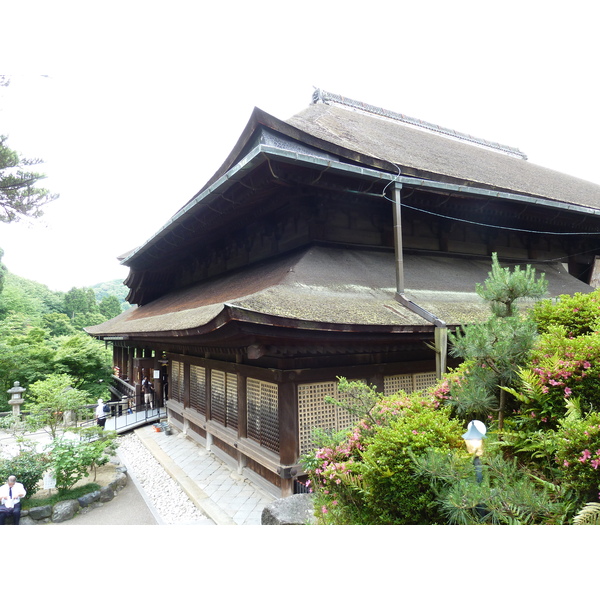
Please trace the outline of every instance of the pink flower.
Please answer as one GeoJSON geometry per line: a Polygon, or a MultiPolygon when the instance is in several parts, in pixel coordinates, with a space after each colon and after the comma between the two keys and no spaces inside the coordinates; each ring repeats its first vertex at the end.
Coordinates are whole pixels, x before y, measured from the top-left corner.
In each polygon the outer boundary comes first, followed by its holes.
{"type": "Polygon", "coordinates": [[[585,463],[587,460],[587,459],[591,457],[591,454],[589,450],[587,449],[586,449],[580,454],[582,454],[580,458],[578,459],[581,463],[585,463]]]}
{"type": "Polygon", "coordinates": [[[565,397],[569,397],[572,393],[572,390],[570,388],[566,387],[565,388],[565,394],[564,392],[565,397]]]}
{"type": "Polygon", "coordinates": [[[328,509],[324,506],[322,506],[322,512],[323,514],[327,514],[328,513],[328,509]]]}
{"type": "Polygon", "coordinates": [[[600,465],[600,460],[596,459],[591,461],[591,465],[592,465],[594,469],[598,469],[598,468],[600,465]]]}
{"type": "Polygon", "coordinates": [[[563,466],[566,467],[568,467],[570,463],[565,459],[563,462],[563,466]]]}

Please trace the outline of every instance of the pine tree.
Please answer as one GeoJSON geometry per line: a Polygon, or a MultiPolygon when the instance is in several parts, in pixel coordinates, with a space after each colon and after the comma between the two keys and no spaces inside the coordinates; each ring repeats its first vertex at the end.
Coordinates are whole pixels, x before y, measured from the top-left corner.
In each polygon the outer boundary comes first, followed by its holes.
{"type": "Polygon", "coordinates": [[[547,283],[543,274],[536,280],[535,270],[529,264],[524,271],[518,265],[512,270],[500,266],[496,252],[492,256],[492,269],[487,280],[476,286],[477,294],[489,303],[492,316],[484,323],[464,325],[448,338],[452,344],[450,354],[468,361],[472,364],[465,381],[453,395],[453,401],[459,414],[466,417],[485,417],[492,411],[498,413],[498,428],[503,429],[506,406],[506,393],[502,388],[511,384],[519,366],[525,364],[536,335],[536,325],[532,320],[522,316],[518,309],[517,300],[528,298],[539,299],[547,292],[547,283]]]}

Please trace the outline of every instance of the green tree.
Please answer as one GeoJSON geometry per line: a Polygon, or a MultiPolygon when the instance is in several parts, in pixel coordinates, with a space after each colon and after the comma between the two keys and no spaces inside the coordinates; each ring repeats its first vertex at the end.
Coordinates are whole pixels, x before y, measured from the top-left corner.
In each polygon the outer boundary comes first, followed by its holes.
{"type": "Polygon", "coordinates": [[[117,297],[112,295],[103,297],[99,304],[99,310],[102,315],[107,319],[111,319],[119,315],[122,311],[121,307],[121,303],[117,297]]]}
{"type": "Polygon", "coordinates": [[[106,383],[110,378],[112,371],[112,356],[110,350],[103,344],[85,334],[79,333],[75,335],[59,339],[54,361],[54,370],[58,373],[68,374],[79,388],[86,390],[96,398],[106,394],[106,383]]]}
{"type": "Polygon", "coordinates": [[[84,410],[91,403],[89,393],[76,388],[74,379],[67,374],[57,374],[36,382],[31,385],[28,391],[28,398],[27,407],[30,413],[27,420],[28,426],[35,430],[42,428],[48,432],[53,440],[58,437],[59,433],[68,421],[69,413],[76,414],[84,410]]]}
{"type": "Polygon", "coordinates": [[[37,185],[46,176],[29,168],[44,162],[39,159],[28,159],[21,156],[7,145],[7,137],[0,134],[0,222],[11,223],[26,217],[38,217],[43,214],[41,209],[45,204],[58,198],[58,194],[52,194],[48,190],[37,185]]]}
{"type": "Polygon", "coordinates": [[[65,294],[64,304],[67,315],[72,319],[78,314],[87,313],[93,313],[97,312],[97,304],[93,290],[89,288],[72,288],[65,294]]]}
{"type": "Polygon", "coordinates": [[[75,335],[76,330],[71,321],[66,314],[58,312],[43,314],[42,321],[43,327],[48,330],[51,336],[56,337],[75,335]]]}
{"type": "Polygon", "coordinates": [[[492,269],[487,280],[476,287],[477,293],[488,302],[492,313],[487,322],[464,325],[454,333],[448,334],[451,344],[450,355],[470,362],[469,374],[451,390],[450,401],[461,416],[483,418],[492,412],[498,413],[498,427],[502,430],[507,406],[507,393],[505,387],[511,385],[516,378],[516,370],[526,362],[536,336],[536,326],[534,321],[519,314],[516,301],[526,298],[540,298],[546,293],[547,283],[543,274],[536,280],[534,270],[528,265],[524,271],[517,266],[513,271],[500,266],[496,253],[492,257],[492,269]]]}

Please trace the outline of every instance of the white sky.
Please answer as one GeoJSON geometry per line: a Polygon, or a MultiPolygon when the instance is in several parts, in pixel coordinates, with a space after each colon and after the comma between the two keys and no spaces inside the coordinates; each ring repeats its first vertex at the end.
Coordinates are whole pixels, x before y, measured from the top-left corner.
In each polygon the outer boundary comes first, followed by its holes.
{"type": "Polygon", "coordinates": [[[520,149],[535,163],[600,183],[597,147],[600,131],[598,116],[598,46],[594,2],[486,2],[402,0],[359,3],[321,1],[133,2],[14,2],[0,10],[3,26],[0,41],[0,72],[11,75],[11,86],[0,89],[0,132],[9,135],[9,145],[24,156],[44,158],[45,186],[62,197],[46,208],[44,218],[24,224],[0,225],[0,246],[5,252],[3,262],[11,272],[63,291],[128,275],[115,258],[145,241],[200,189],[226,158],[256,105],[283,120],[310,104],[313,86],[520,149]]]}

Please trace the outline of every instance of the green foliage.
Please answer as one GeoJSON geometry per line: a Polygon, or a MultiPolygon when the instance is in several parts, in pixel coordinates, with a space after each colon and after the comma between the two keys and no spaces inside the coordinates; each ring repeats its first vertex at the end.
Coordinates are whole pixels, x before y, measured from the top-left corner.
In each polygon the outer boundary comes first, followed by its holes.
{"type": "Polygon", "coordinates": [[[30,386],[27,407],[30,412],[27,421],[30,427],[34,430],[41,428],[45,429],[53,439],[57,438],[59,432],[65,423],[65,418],[70,411],[76,414],[81,411],[85,410],[86,405],[91,403],[89,393],[76,388],[74,379],[66,374],[51,375],[44,380],[39,380],[30,386]]]}
{"type": "Polygon", "coordinates": [[[42,325],[48,332],[51,337],[59,337],[73,335],[76,333],[76,329],[67,315],[59,312],[53,312],[42,315],[42,325]]]}
{"type": "Polygon", "coordinates": [[[600,503],[595,502],[591,502],[586,504],[578,513],[573,520],[573,525],[596,525],[600,524],[600,503]]]}
{"type": "Polygon", "coordinates": [[[449,334],[451,356],[462,358],[470,363],[470,372],[460,387],[455,387],[451,396],[453,405],[459,416],[475,418],[494,412],[498,413],[498,426],[503,429],[505,412],[511,408],[507,404],[507,395],[504,388],[514,382],[516,369],[526,363],[537,333],[535,323],[530,319],[519,315],[516,302],[522,298],[538,298],[546,292],[547,284],[543,275],[535,280],[535,270],[528,265],[524,272],[517,266],[513,271],[500,267],[496,253],[492,258],[492,269],[487,280],[476,288],[479,295],[489,303],[493,314],[486,323],[465,324],[455,332],[449,334]]]}
{"type": "Polygon", "coordinates": [[[26,498],[23,504],[25,508],[30,508],[34,507],[51,505],[52,506],[59,502],[67,500],[75,500],[89,493],[97,491],[101,489],[100,485],[94,482],[79,486],[75,486],[71,489],[55,493],[48,496],[40,497],[34,499],[30,498],[26,498]]]}
{"type": "Polygon", "coordinates": [[[548,299],[537,302],[532,310],[532,317],[537,324],[540,333],[549,333],[554,325],[564,327],[566,337],[574,337],[589,334],[600,329],[600,289],[588,294],[578,293],[571,295],[561,295],[555,299],[548,299]]]}
{"type": "Polygon", "coordinates": [[[115,454],[116,446],[114,441],[115,433],[102,435],[99,428],[94,428],[94,432],[90,432],[83,439],[79,440],[60,438],[54,440],[50,448],[50,467],[56,478],[56,488],[61,492],[71,489],[76,483],[97,467],[109,461],[109,455],[115,454]],[[94,434],[100,435],[94,439],[94,434]]]}
{"type": "Polygon", "coordinates": [[[551,325],[548,332],[539,337],[532,352],[529,365],[519,370],[515,387],[507,390],[521,403],[515,419],[530,430],[538,428],[556,428],[559,420],[571,415],[584,415],[600,410],[600,333],[595,332],[575,337],[568,336],[564,327],[551,325]]]}
{"type": "MultiPolygon", "coordinates": [[[[437,522],[439,518],[427,480],[414,478],[411,455],[419,454],[431,447],[444,451],[462,445],[462,425],[449,417],[449,409],[438,409],[438,401],[424,394],[407,395],[399,394],[391,397],[379,397],[376,405],[366,404],[368,413],[342,440],[332,439],[333,444],[321,448],[305,461],[316,497],[316,505],[323,522],[330,524],[391,524],[437,522]]],[[[353,383],[353,389],[365,398],[372,397],[373,391],[363,384],[353,383]]]]}
{"type": "Polygon", "coordinates": [[[110,296],[116,297],[120,303],[121,311],[131,308],[131,305],[125,300],[129,293],[129,288],[125,285],[121,279],[117,279],[92,286],[97,302],[100,304],[105,297],[110,296]]]}
{"type": "Polygon", "coordinates": [[[496,524],[547,524],[559,522],[564,509],[562,504],[551,493],[557,488],[531,476],[514,461],[505,459],[503,455],[488,448],[484,453],[481,466],[483,478],[481,484],[476,481],[474,466],[464,452],[442,454],[430,451],[415,459],[415,471],[420,476],[429,478],[431,488],[434,492],[438,509],[448,524],[464,525],[485,523],[496,524]]]}
{"type": "Polygon", "coordinates": [[[27,159],[22,157],[15,151],[8,147],[6,136],[0,134],[0,222],[8,223],[17,221],[25,217],[38,217],[42,215],[41,208],[47,203],[57,198],[57,194],[52,194],[46,189],[36,186],[45,176],[28,168],[43,162],[38,159],[27,159]]]}
{"type": "Polygon", "coordinates": [[[17,456],[7,459],[0,459],[0,482],[4,483],[10,475],[15,475],[20,483],[22,483],[28,496],[32,496],[38,491],[40,482],[47,467],[47,460],[46,456],[31,449],[21,450],[17,456]]]}
{"type": "Polygon", "coordinates": [[[7,271],[6,276],[6,286],[0,297],[0,319],[11,313],[17,313],[26,315],[31,319],[35,319],[37,323],[41,315],[51,312],[64,312],[64,294],[50,291],[48,287],[39,283],[19,277],[7,271]]]}
{"type": "Polygon", "coordinates": [[[560,471],[560,477],[564,486],[573,490],[582,502],[597,500],[600,487],[600,413],[593,412],[583,419],[576,419],[561,422],[561,428],[556,431],[555,436],[557,448],[555,459],[557,466],[560,471]]]}
{"type": "Polygon", "coordinates": [[[489,302],[493,314],[497,317],[514,317],[518,311],[516,303],[519,299],[530,298],[538,299],[543,297],[547,290],[547,282],[543,273],[536,279],[536,271],[528,264],[524,271],[517,264],[512,271],[508,268],[501,267],[496,253],[492,253],[492,269],[484,283],[476,285],[476,291],[483,299],[489,302]]]}
{"type": "Polygon", "coordinates": [[[5,265],[1,262],[4,255],[4,252],[2,248],[0,248],[0,293],[1,295],[4,285],[4,283],[7,272],[5,265]]]}
{"type": "Polygon", "coordinates": [[[460,435],[464,432],[463,424],[449,418],[449,411],[445,409],[432,410],[430,405],[423,405],[417,398],[409,409],[405,409],[401,417],[394,419],[385,427],[377,428],[376,434],[364,450],[358,471],[368,492],[364,496],[365,513],[369,523],[394,524],[423,524],[441,522],[427,479],[420,477],[413,472],[413,458],[433,448],[440,453],[447,453],[450,449],[464,446],[460,435]]]}
{"type": "Polygon", "coordinates": [[[102,344],[83,333],[59,339],[54,360],[54,367],[56,372],[66,374],[72,377],[77,387],[83,387],[86,380],[90,383],[100,380],[108,380],[112,371],[111,367],[112,353],[102,344]]]}
{"type": "Polygon", "coordinates": [[[116,296],[109,295],[104,297],[99,304],[99,312],[107,319],[111,319],[119,315],[122,311],[121,307],[121,303],[116,296]]]}

